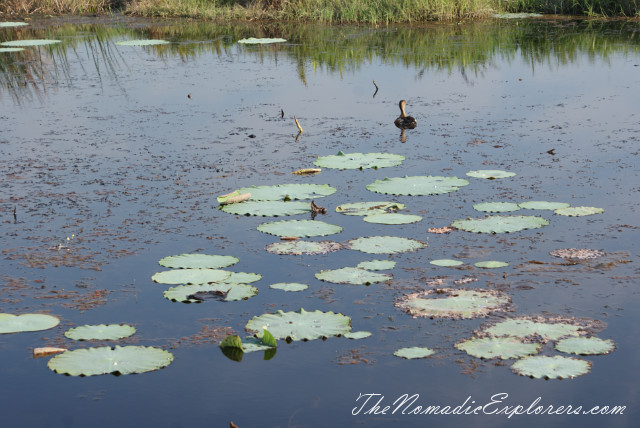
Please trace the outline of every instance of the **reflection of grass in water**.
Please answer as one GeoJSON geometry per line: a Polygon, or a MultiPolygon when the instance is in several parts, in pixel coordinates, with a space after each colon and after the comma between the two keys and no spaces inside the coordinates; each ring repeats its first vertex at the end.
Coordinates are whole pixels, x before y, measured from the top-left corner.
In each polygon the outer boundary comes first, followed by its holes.
{"type": "Polygon", "coordinates": [[[498,3],[509,12],[534,12],[559,14],[615,16],[613,15],[632,16],[636,16],[640,15],[640,1],[636,0],[574,0],[570,1],[564,0],[499,0],[498,3]]]}

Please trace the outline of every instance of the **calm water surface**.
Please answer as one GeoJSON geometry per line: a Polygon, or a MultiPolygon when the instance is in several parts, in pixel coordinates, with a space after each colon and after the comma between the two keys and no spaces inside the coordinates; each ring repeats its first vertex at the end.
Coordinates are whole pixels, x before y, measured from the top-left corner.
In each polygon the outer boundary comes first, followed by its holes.
{"type": "MultiPolygon", "coordinates": [[[[223,427],[233,420],[239,427],[456,426],[637,426],[640,399],[638,289],[640,102],[640,25],[636,22],[553,20],[507,20],[419,27],[224,26],[195,22],[144,23],[117,17],[109,20],[34,21],[29,28],[1,30],[0,40],[55,38],[62,44],[0,54],[0,217],[0,311],[10,313],[47,312],[63,319],[53,330],[1,336],[0,398],[3,426],[46,427],[223,427]],[[479,281],[463,286],[502,290],[513,299],[513,315],[555,315],[595,319],[607,325],[597,336],[615,341],[618,349],[609,355],[581,357],[593,363],[591,373],[574,379],[536,380],[511,373],[512,361],[479,360],[452,347],[484,323],[502,317],[468,320],[414,319],[392,306],[401,294],[430,287],[426,283],[440,277],[446,282],[470,276],[479,281]],[[238,217],[218,211],[215,197],[241,186],[315,182],[336,187],[337,193],[315,201],[329,210],[322,220],[345,228],[334,240],[380,235],[412,237],[430,243],[424,250],[388,256],[397,263],[391,283],[363,286],[340,285],[318,281],[314,273],[388,257],[347,250],[320,256],[276,256],[263,249],[278,238],[255,231],[256,226],[272,218],[238,217]],[[66,377],[49,371],[46,358],[32,359],[31,348],[46,345],[87,347],[63,337],[70,326],[129,322],[138,333],[117,343],[164,347],[174,353],[175,361],[163,370],[131,376],[66,377]],[[260,353],[246,354],[240,364],[225,357],[208,333],[228,327],[239,333],[253,315],[301,308],[346,313],[354,331],[371,330],[371,338],[356,341],[343,338],[287,343],[281,340],[275,357],[265,362],[260,353]],[[235,255],[241,260],[230,270],[261,273],[258,295],[242,302],[173,303],[162,297],[166,286],[150,281],[164,256],[194,252],[235,255]],[[383,394],[387,405],[404,393],[420,395],[417,405],[486,405],[495,393],[509,394],[501,406],[528,406],[538,398],[544,406],[627,406],[623,415],[595,416],[414,415],[353,413],[359,394],[383,394]],[[605,208],[603,215],[566,217],[536,210],[551,223],[542,229],[495,235],[462,232],[436,236],[426,231],[468,216],[482,217],[472,206],[478,202],[544,200],[605,208]],[[370,193],[364,187],[377,179],[409,175],[463,176],[476,169],[499,169],[518,173],[513,179],[473,180],[457,192],[441,196],[395,197],[370,193]],[[361,171],[326,170],[310,178],[289,174],[339,150],[346,152],[387,152],[407,156],[401,166],[361,171]],[[394,199],[424,219],[416,224],[399,226],[369,224],[333,211],[340,203],[394,199]],[[557,248],[595,248],[608,252],[606,262],[566,265],[548,253],[557,248]],[[402,136],[393,124],[401,98],[420,125],[402,136]],[[423,345],[438,351],[431,359],[405,360],[392,356],[395,349],[423,345]],[[169,46],[119,47],[117,40],[159,38],[173,42],[169,46]],[[251,37],[285,37],[288,43],[245,47],[236,40],[251,37]],[[268,288],[275,282],[308,283],[306,292],[288,293],[268,288]],[[478,260],[507,260],[508,268],[487,271],[472,267],[478,260]],[[429,260],[458,257],[467,264],[461,269],[435,267],[429,260]],[[297,140],[294,114],[305,130],[297,140]]],[[[559,355],[548,343],[544,355],[559,355]]]]}

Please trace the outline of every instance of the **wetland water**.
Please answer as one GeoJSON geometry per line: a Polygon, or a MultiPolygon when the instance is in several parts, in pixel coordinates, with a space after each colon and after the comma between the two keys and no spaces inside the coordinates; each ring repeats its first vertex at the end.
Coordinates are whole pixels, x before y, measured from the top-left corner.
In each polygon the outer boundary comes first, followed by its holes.
{"type": "MultiPolygon", "coordinates": [[[[115,18],[107,20],[35,20],[29,27],[0,29],[0,39],[59,39],[59,44],[0,54],[0,216],[0,313],[51,313],[62,320],[54,330],[0,335],[2,426],[46,427],[222,427],[233,421],[240,427],[455,426],[636,426],[640,414],[638,261],[640,185],[640,23],[563,20],[500,20],[421,27],[225,26],[194,22],[161,23],[115,18]],[[244,186],[288,183],[329,184],[338,192],[315,201],[329,211],[315,219],[344,227],[341,233],[324,238],[342,242],[364,236],[386,235],[413,238],[429,243],[425,249],[388,256],[347,250],[321,255],[275,255],[264,250],[279,238],[256,231],[257,225],[275,218],[236,216],[217,210],[216,196],[244,186]],[[453,347],[483,324],[514,316],[584,317],[606,324],[594,334],[617,343],[611,354],[579,357],[592,363],[591,372],[573,379],[534,379],[511,372],[512,360],[481,360],[453,347]],[[242,332],[251,317],[278,310],[291,311],[300,309],[340,312],[350,317],[353,331],[372,331],[372,337],[354,341],[342,337],[287,343],[280,339],[275,357],[265,361],[260,353],[246,353],[240,363],[227,358],[215,344],[228,331],[242,332]],[[185,253],[233,255],[241,260],[230,270],[259,273],[258,294],[245,301],[186,304],[165,300],[162,292],[170,287],[150,280],[163,257],[185,253]],[[68,377],[48,370],[46,358],[32,359],[31,348],[48,345],[76,348],[117,344],[163,347],[173,353],[174,361],[162,370],[127,376],[68,377]],[[548,227],[505,234],[427,233],[461,218],[485,216],[472,205],[486,201],[518,202],[540,200],[604,208],[604,213],[573,218],[535,209],[515,212],[549,219],[548,227]],[[438,281],[446,287],[490,289],[504,292],[512,299],[511,311],[477,319],[413,318],[393,305],[402,294],[436,287],[438,281]],[[384,394],[380,409],[404,394],[420,394],[416,405],[467,406],[488,404],[493,394],[506,393],[509,397],[487,411],[539,401],[544,406],[627,406],[622,415],[443,415],[371,414],[373,399],[358,412],[360,394],[384,394]],[[405,176],[464,176],[470,184],[448,194],[428,196],[391,196],[365,190],[376,179],[405,176]],[[407,157],[400,165],[386,168],[342,171],[324,168],[318,176],[291,176],[292,170],[311,167],[317,158],[339,152],[392,153],[407,157]],[[422,216],[422,222],[405,225],[372,224],[334,211],[340,203],[389,200],[407,205],[403,212],[422,216]],[[395,260],[392,281],[365,286],[320,282],[314,274],[375,259],[395,260]],[[136,326],[136,335],[116,342],[74,342],[63,335],[72,326],[125,323],[136,326]],[[548,253],[566,247],[604,250],[604,259],[569,263],[548,253]],[[407,112],[418,119],[418,127],[402,135],[394,125],[400,98],[408,101],[407,112]],[[411,360],[394,357],[395,350],[415,345],[436,350],[431,358],[411,360]],[[466,172],[483,169],[512,171],[515,177],[490,180],[467,177],[466,172]],[[119,46],[116,42],[130,39],[166,39],[172,44],[149,47],[119,46]],[[284,37],[287,43],[258,46],[237,44],[244,37],[284,37]],[[302,292],[286,292],[268,287],[277,282],[298,282],[310,285],[302,292]],[[510,265],[499,269],[479,269],[473,262],[498,259],[510,265]],[[462,259],[459,268],[434,266],[431,259],[462,259]],[[304,130],[296,141],[295,114],[304,130]],[[478,281],[453,286],[464,277],[478,281]]],[[[561,355],[547,342],[541,354],[561,355]]]]}

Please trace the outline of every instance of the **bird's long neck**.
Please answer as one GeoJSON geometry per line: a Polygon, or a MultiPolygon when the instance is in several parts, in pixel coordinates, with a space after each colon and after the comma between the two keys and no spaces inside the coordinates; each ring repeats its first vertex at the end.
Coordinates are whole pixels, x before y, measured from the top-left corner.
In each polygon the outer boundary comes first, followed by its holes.
{"type": "Polygon", "coordinates": [[[399,116],[403,118],[407,117],[406,113],[405,112],[405,105],[406,104],[402,103],[400,105],[401,115],[399,116]]]}

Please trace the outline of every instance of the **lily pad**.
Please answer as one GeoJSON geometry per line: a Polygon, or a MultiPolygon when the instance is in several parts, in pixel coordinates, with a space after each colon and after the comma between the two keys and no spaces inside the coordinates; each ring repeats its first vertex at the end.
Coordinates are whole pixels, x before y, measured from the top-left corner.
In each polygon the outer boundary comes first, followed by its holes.
{"type": "Polygon", "coordinates": [[[429,357],[435,353],[435,351],[425,347],[408,347],[406,348],[401,348],[394,352],[394,355],[402,358],[409,359],[416,359],[429,357]]]}
{"type": "Polygon", "coordinates": [[[328,185],[308,184],[280,184],[282,185],[262,186],[254,186],[237,189],[241,193],[251,193],[251,197],[252,201],[281,201],[309,199],[313,199],[331,195],[337,191],[337,189],[328,185]]]}
{"type": "Polygon", "coordinates": [[[351,267],[340,268],[342,269],[328,270],[324,270],[314,275],[318,280],[341,284],[361,284],[370,285],[368,284],[383,282],[392,279],[392,275],[372,272],[364,269],[351,267]]]}
{"type": "Polygon", "coordinates": [[[379,270],[387,270],[392,269],[396,266],[396,262],[391,260],[375,260],[371,261],[360,262],[357,266],[359,268],[376,271],[379,270]]]}
{"type": "Polygon", "coordinates": [[[300,291],[304,290],[308,288],[308,284],[294,283],[278,283],[270,285],[270,288],[283,290],[284,291],[292,291],[290,292],[300,291]]]}
{"type": "Polygon", "coordinates": [[[537,343],[526,343],[516,338],[510,337],[503,337],[499,338],[491,337],[485,338],[476,338],[463,341],[454,345],[458,349],[464,351],[468,354],[475,357],[488,359],[495,358],[505,359],[518,358],[536,354],[541,350],[541,345],[537,343]]]}
{"type": "Polygon", "coordinates": [[[164,297],[169,300],[176,302],[191,303],[199,303],[208,300],[233,301],[245,300],[257,294],[259,289],[250,285],[237,283],[225,284],[220,283],[218,284],[203,284],[179,286],[170,288],[163,293],[164,297]]]}
{"type": "Polygon", "coordinates": [[[556,209],[554,212],[559,215],[568,216],[585,216],[604,213],[604,209],[595,207],[580,206],[578,207],[571,207],[556,209]]]}
{"type": "Polygon", "coordinates": [[[536,201],[528,201],[518,204],[520,208],[526,209],[543,210],[554,210],[563,208],[567,208],[571,205],[567,203],[558,202],[536,201]]]}
{"type": "Polygon", "coordinates": [[[113,347],[102,347],[81,349],[65,352],[54,357],[48,362],[48,367],[55,372],[75,376],[88,376],[106,374],[115,374],[122,375],[147,372],[165,367],[173,361],[173,354],[159,348],[138,346],[129,346],[123,347],[117,346],[113,347]]]}
{"type": "Polygon", "coordinates": [[[60,323],[59,319],[53,316],[45,314],[28,314],[16,315],[5,313],[0,313],[0,334],[7,333],[28,332],[46,330],[55,327],[60,323]]]}
{"type": "Polygon", "coordinates": [[[135,40],[131,40],[121,41],[116,42],[116,45],[125,46],[146,46],[163,45],[170,44],[170,42],[165,40],[153,39],[139,39],[135,40]]]}
{"type": "Polygon", "coordinates": [[[516,175],[516,173],[499,170],[477,170],[475,171],[471,171],[465,174],[468,176],[476,178],[495,179],[512,177],[516,175]]]}
{"type": "Polygon", "coordinates": [[[374,202],[346,203],[336,207],[336,212],[348,215],[361,216],[366,216],[385,213],[394,213],[399,210],[404,209],[406,205],[392,202],[381,202],[378,201],[374,202]]]}
{"type": "Polygon", "coordinates": [[[487,269],[506,267],[510,264],[505,262],[499,261],[483,261],[475,263],[474,262],[474,266],[487,269]]]}
{"type": "Polygon", "coordinates": [[[547,220],[541,217],[531,216],[505,216],[496,215],[483,218],[472,219],[472,218],[457,220],[451,223],[452,227],[470,232],[483,233],[508,233],[515,232],[527,229],[531,229],[540,228],[549,224],[547,220]]]}
{"type": "Polygon", "coordinates": [[[428,246],[426,244],[416,240],[401,237],[383,236],[374,236],[372,237],[363,237],[348,241],[351,249],[373,254],[391,254],[412,251],[428,246]]]}
{"type": "Polygon", "coordinates": [[[363,169],[389,167],[399,165],[405,158],[404,156],[386,153],[354,153],[346,154],[340,151],[335,155],[321,156],[313,163],[317,166],[342,170],[349,169],[363,169]]]}
{"type": "Polygon", "coordinates": [[[555,323],[551,322],[539,322],[524,318],[515,318],[502,321],[482,331],[493,336],[506,336],[522,338],[533,336],[540,337],[543,341],[550,340],[556,340],[566,336],[577,336],[582,334],[582,328],[577,325],[559,322],[555,323]]]}
{"type": "Polygon", "coordinates": [[[230,277],[231,276],[231,272],[215,269],[196,268],[198,269],[181,269],[165,271],[154,274],[151,279],[155,282],[159,283],[172,285],[177,284],[203,284],[220,282],[230,277]]]}
{"type": "Polygon", "coordinates": [[[299,340],[310,340],[345,334],[351,330],[350,322],[351,318],[339,313],[316,311],[308,312],[301,308],[299,311],[291,312],[284,312],[280,310],[273,314],[265,314],[252,318],[246,325],[246,329],[252,331],[260,331],[264,328],[268,329],[276,339],[299,340]]]}
{"type": "Polygon", "coordinates": [[[70,339],[77,340],[115,340],[131,336],[136,332],[135,328],[129,325],[123,324],[124,325],[116,324],[106,325],[103,324],[99,325],[86,325],[73,328],[65,332],[65,336],[70,339]]]}
{"type": "Polygon", "coordinates": [[[6,21],[4,22],[0,22],[0,27],[14,27],[25,26],[29,25],[29,24],[25,22],[11,21],[6,21]]]}
{"type": "Polygon", "coordinates": [[[459,266],[464,264],[465,263],[459,260],[447,259],[436,259],[438,260],[434,260],[430,261],[430,264],[443,267],[452,267],[459,266]]]}
{"type": "Polygon", "coordinates": [[[581,359],[558,356],[551,357],[547,356],[533,356],[520,359],[511,366],[512,371],[520,375],[535,378],[555,379],[572,378],[588,373],[591,367],[591,363],[581,359]]]}
{"type": "Polygon", "coordinates": [[[344,337],[349,338],[347,339],[357,340],[369,337],[373,334],[372,333],[367,331],[358,331],[356,332],[352,332],[346,333],[345,332],[344,337]]]}
{"type": "Polygon", "coordinates": [[[417,215],[402,214],[396,213],[384,213],[380,214],[375,214],[366,216],[363,220],[366,222],[372,223],[392,225],[408,224],[417,222],[422,220],[422,217],[417,215]]]}
{"type": "Polygon", "coordinates": [[[0,48],[0,53],[4,53],[17,52],[23,51],[26,49],[19,47],[3,47],[5,48],[0,48]]]}
{"type": "Polygon", "coordinates": [[[238,272],[231,272],[231,276],[219,282],[222,284],[246,284],[255,282],[261,279],[262,275],[254,273],[238,272]]]}
{"type": "Polygon", "coordinates": [[[41,46],[54,44],[61,43],[61,40],[43,39],[33,39],[31,40],[21,40],[9,41],[1,43],[0,42],[0,46],[11,47],[24,47],[41,46]]]}
{"type": "Polygon", "coordinates": [[[256,38],[250,37],[252,38],[249,38],[238,40],[238,43],[243,44],[264,44],[279,43],[288,41],[286,39],[278,38],[256,38]]]}
{"type": "Polygon", "coordinates": [[[495,213],[502,212],[508,212],[517,211],[520,209],[519,205],[514,203],[508,202],[486,202],[484,203],[480,203],[473,205],[473,208],[478,211],[495,213]]]}
{"type": "Polygon", "coordinates": [[[311,211],[311,205],[307,202],[298,202],[294,201],[290,202],[278,201],[248,201],[234,204],[223,205],[222,210],[227,213],[238,215],[257,216],[287,216],[307,213],[311,211]]]}
{"type": "Polygon", "coordinates": [[[484,317],[492,313],[506,310],[510,305],[510,298],[503,293],[492,290],[470,289],[461,290],[449,289],[434,289],[416,293],[408,294],[395,303],[395,306],[405,311],[414,317],[443,317],[456,319],[461,318],[469,318],[484,317]]]}
{"type": "Polygon", "coordinates": [[[605,340],[595,337],[572,337],[570,338],[562,339],[555,344],[555,349],[561,352],[582,355],[596,355],[607,354],[615,350],[615,343],[610,339],[605,340]]]}
{"type": "Polygon", "coordinates": [[[159,262],[160,265],[168,268],[188,268],[192,269],[201,268],[205,268],[216,269],[230,266],[239,262],[238,258],[231,256],[212,255],[202,254],[182,254],[163,258],[159,262]]]}
{"type": "Polygon", "coordinates": [[[601,257],[605,255],[605,252],[599,250],[587,249],[583,249],[569,248],[567,249],[559,249],[551,251],[549,254],[555,257],[566,258],[564,259],[586,260],[593,259],[601,257]]]}
{"type": "Polygon", "coordinates": [[[386,178],[382,180],[378,180],[373,183],[366,186],[368,190],[379,193],[397,195],[429,195],[444,194],[456,191],[461,187],[469,184],[469,181],[455,177],[429,176],[414,176],[412,177],[406,177],[386,178]]]}
{"type": "Polygon", "coordinates": [[[288,241],[278,242],[267,245],[266,250],[267,252],[284,255],[299,255],[306,254],[308,255],[323,254],[340,250],[345,248],[344,244],[332,241],[311,241],[298,240],[294,241],[288,241]]]}
{"type": "Polygon", "coordinates": [[[273,235],[280,236],[307,237],[331,235],[342,231],[342,227],[315,220],[291,220],[287,221],[280,221],[260,224],[257,228],[261,232],[273,235]]]}

